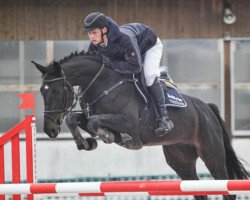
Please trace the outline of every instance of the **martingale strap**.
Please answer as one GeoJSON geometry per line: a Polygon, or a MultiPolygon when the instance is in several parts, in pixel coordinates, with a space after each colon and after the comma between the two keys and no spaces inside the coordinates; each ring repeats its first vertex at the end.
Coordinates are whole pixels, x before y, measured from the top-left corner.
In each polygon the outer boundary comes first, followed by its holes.
{"type": "Polygon", "coordinates": [[[117,83],[113,86],[111,87],[107,90],[103,91],[103,93],[96,99],[91,103],[88,105],[91,107],[93,105],[105,96],[106,96],[113,90],[123,83],[124,81],[123,80],[117,83]]]}
{"type": "Polygon", "coordinates": [[[91,107],[104,97],[108,95],[108,94],[119,86],[124,83],[124,80],[123,80],[121,81],[120,81],[108,89],[104,91],[94,100],[90,103],[86,103],[82,101],[82,95],[79,95],[79,101],[83,102],[85,106],[85,108],[83,112],[85,113],[87,119],[91,118],[90,117],[90,111],[91,107]]]}

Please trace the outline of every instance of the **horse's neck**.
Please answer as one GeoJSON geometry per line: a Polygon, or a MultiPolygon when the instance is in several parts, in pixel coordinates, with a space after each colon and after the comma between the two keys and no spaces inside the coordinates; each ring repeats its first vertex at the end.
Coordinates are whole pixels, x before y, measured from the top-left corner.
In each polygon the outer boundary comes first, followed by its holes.
{"type": "Polygon", "coordinates": [[[98,62],[73,62],[71,63],[66,63],[62,65],[62,67],[66,77],[66,80],[73,86],[82,86],[86,84],[97,74],[100,69],[101,64],[98,62]]]}
{"type": "Polygon", "coordinates": [[[87,98],[96,98],[96,96],[100,95],[103,91],[108,90],[118,83],[122,79],[122,75],[119,74],[105,67],[103,68],[100,60],[96,59],[81,57],[77,57],[79,58],[76,58],[70,62],[65,63],[61,65],[65,74],[66,79],[67,81],[72,87],[76,86],[80,86],[86,93],[87,98]]]}

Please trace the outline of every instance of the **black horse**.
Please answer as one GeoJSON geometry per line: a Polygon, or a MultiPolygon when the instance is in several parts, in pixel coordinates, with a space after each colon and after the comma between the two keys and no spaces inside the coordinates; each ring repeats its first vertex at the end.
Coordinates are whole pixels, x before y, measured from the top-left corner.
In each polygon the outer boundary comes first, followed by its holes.
{"type": "MultiPolygon", "coordinates": [[[[139,149],[145,146],[162,145],[164,154],[167,162],[172,169],[184,180],[199,180],[196,170],[196,162],[199,156],[204,162],[214,179],[247,179],[249,176],[246,170],[242,164],[238,159],[232,147],[229,135],[224,122],[220,116],[217,106],[213,104],[207,104],[196,98],[185,95],[183,96],[187,103],[187,107],[183,108],[168,108],[170,117],[173,121],[175,125],[174,129],[168,134],[158,138],[154,132],[157,125],[156,117],[153,107],[148,103],[146,107],[145,100],[136,89],[133,78],[119,74],[101,65],[100,55],[82,52],[69,56],[58,62],[54,62],[45,67],[37,63],[33,62],[38,69],[42,72],[42,78],[43,82],[40,89],[44,100],[45,109],[44,114],[44,131],[49,137],[53,138],[57,137],[63,117],[67,114],[66,123],[70,130],[77,145],[78,149],[91,150],[97,148],[97,143],[94,137],[97,135],[106,143],[114,142],[128,149],[139,149]],[[80,103],[82,108],[82,112],[69,112],[74,101],[74,97],[73,86],[80,86],[82,90],[79,96],[80,103]],[[92,137],[86,139],[81,136],[78,126],[79,127],[89,133],[92,137]]],[[[206,199],[206,196],[196,196],[195,199],[206,199]]],[[[224,199],[235,199],[235,196],[225,196],[224,199]]]]}

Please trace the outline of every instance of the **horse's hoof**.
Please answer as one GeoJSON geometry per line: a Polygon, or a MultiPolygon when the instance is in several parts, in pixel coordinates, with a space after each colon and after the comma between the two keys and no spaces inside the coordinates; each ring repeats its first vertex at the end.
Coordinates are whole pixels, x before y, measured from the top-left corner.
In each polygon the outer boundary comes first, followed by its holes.
{"type": "Polygon", "coordinates": [[[86,150],[88,151],[96,149],[98,145],[97,141],[93,138],[87,138],[86,140],[86,144],[83,143],[77,144],[77,149],[80,150],[86,150]]]}
{"type": "Polygon", "coordinates": [[[100,128],[97,130],[97,134],[100,139],[103,140],[104,143],[109,144],[113,143],[115,140],[115,135],[107,129],[105,128],[100,128]]]}
{"type": "Polygon", "coordinates": [[[84,150],[85,148],[83,144],[77,144],[77,149],[80,150],[84,150]]]}
{"type": "Polygon", "coordinates": [[[77,148],[78,150],[85,150],[89,148],[89,143],[87,141],[84,140],[84,142],[76,143],[77,144],[77,148]],[[85,143],[84,143],[85,142],[85,143]]]}
{"type": "Polygon", "coordinates": [[[89,147],[90,148],[86,149],[88,151],[96,149],[98,145],[97,141],[93,138],[86,138],[87,143],[88,141],[89,147]]]}

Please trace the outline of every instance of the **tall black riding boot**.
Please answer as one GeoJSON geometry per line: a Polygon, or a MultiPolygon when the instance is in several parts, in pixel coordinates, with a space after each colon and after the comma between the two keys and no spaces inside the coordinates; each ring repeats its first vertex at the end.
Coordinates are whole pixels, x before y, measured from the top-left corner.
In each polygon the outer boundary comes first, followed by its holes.
{"type": "Polygon", "coordinates": [[[161,84],[158,79],[159,78],[156,78],[152,86],[149,87],[150,91],[152,95],[157,108],[158,112],[160,116],[159,122],[159,126],[155,131],[157,135],[158,136],[162,136],[164,135],[173,129],[174,126],[172,121],[169,118],[167,110],[165,104],[165,97],[164,92],[162,88],[161,84]]]}

